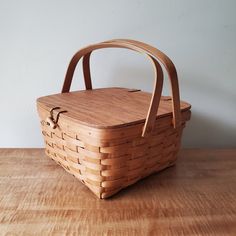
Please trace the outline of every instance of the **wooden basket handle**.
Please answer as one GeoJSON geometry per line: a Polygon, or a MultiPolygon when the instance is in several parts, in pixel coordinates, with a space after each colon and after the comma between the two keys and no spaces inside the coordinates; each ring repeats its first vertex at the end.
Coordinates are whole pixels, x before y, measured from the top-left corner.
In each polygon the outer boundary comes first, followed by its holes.
{"type": "MultiPolygon", "coordinates": [[[[134,45],[145,50],[145,52],[161,62],[164,66],[168,74],[171,86],[172,99],[173,121],[174,128],[180,127],[181,123],[181,116],[180,101],[179,88],[177,72],[175,67],[173,63],[168,56],[156,48],[152,46],[142,42],[134,40],[126,39],[112,39],[114,40],[105,41],[105,43],[118,42],[131,45],[134,45]]],[[[91,77],[90,70],[90,60],[91,52],[84,56],[83,61],[83,65],[84,77],[86,89],[92,89],[91,77]]]]}
{"type": "MultiPolygon", "coordinates": [[[[157,111],[159,105],[163,84],[163,74],[162,69],[160,65],[157,60],[144,49],[135,45],[121,42],[104,42],[97,44],[91,45],[82,49],[75,54],[71,60],[69,64],[65,78],[64,85],[63,83],[62,93],[69,92],[74,72],[77,64],[82,57],[86,55],[90,55],[92,51],[103,48],[125,48],[133,50],[138,52],[143,53],[150,59],[153,64],[155,72],[155,83],[153,92],[147,116],[143,130],[142,135],[144,137],[151,133],[155,123],[157,111]]],[[[87,60],[83,60],[83,65],[85,80],[86,89],[92,89],[89,64],[89,56],[87,56],[87,60]],[[89,71],[84,71],[87,69],[89,71]]]]}

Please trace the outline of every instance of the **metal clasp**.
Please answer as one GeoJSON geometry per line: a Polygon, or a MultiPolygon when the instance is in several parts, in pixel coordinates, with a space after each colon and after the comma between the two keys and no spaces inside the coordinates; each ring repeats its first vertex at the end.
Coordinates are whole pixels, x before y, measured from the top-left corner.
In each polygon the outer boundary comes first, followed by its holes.
{"type": "Polygon", "coordinates": [[[53,111],[55,110],[62,109],[59,107],[55,107],[51,109],[50,110],[50,115],[51,116],[47,117],[46,122],[47,125],[54,129],[58,126],[57,122],[58,124],[59,115],[62,113],[68,112],[64,110],[58,112],[55,120],[53,117],[53,111]]]}

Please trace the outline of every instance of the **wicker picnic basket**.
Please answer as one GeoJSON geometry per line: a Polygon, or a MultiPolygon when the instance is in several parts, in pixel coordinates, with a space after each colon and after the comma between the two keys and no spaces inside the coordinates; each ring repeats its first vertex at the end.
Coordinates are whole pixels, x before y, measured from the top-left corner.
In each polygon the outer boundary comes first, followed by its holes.
{"type": "Polygon", "coordinates": [[[88,46],[77,52],[73,57],[69,65],[61,93],[44,97],[37,99],[37,106],[46,147],[46,154],[58,163],[67,171],[76,177],[100,198],[106,198],[116,193],[120,190],[151,174],[159,171],[174,164],[180,147],[182,131],[186,121],[190,119],[190,104],[180,101],[177,75],[175,67],[169,58],[157,49],[144,43],[132,40],[118,39],[120,40],[112,40],[88,46]],[[90,70],[90,58],[91,52],[103,48],[127,48],[145,54],[151,61],[154,67],[155,75],[155,82],[154,89],[152,94],[135,89],[117,88],[92,89],[90,70]],[[82,63],[86,90],[73,92],[69,92],[75,68],[81,58],[83,58],[82,63]],[[172,97],[161,96],[163,81],[163,72],[160,63],[164,66],[168,73],[172,90],[172,97]]]}

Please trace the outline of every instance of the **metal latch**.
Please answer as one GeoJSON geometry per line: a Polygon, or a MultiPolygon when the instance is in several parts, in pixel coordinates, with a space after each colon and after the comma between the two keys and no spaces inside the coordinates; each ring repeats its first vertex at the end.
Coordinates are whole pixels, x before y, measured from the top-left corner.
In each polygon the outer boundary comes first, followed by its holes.
{"type": "Polygon", "coordinates": [[[58,124],[59,116],[62,112],[63,113],[68,112],[64,110],[59,111],[57,114],[56,119],[53,118],[53,111],[55,110],[62,109],[59,107],[55,107],[51,109],[50,112],[50,116],[46,118],[46,124],[52,128],[54,129],[58,126],[57,122],[58,124]]]}

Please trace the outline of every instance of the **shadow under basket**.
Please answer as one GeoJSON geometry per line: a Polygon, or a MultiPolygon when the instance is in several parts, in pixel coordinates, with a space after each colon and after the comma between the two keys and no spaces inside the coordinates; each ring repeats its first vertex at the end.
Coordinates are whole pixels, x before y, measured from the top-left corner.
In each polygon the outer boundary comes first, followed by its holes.
{"type": "Polygon", "coordinates": [[[178,80],[175,68],[169,58],[158,50],[146,44],[131,40],[113,40],[86,47],[77,52],[70,62],[63,87],[62,93],[38,98],[37,107],[40,118],[42,130],[46,146],[46,154],[83,183],[100,198],[106,198],[111,196],[126,187],[151,174],[159,171],[174,164],[180,147],[182,131],[191,114],[189,104],[179,100],[178,80]],[[153,63],[156,77],[153,94],[136,90],[132,90],[125,88],[114,88],[92,89],[89,66],[89,58],[92,51],[98,49],[109,47],[123,47],[146,54],[153,63]],[[83,65],[86,90],[73,92],[69,92],[74,71],[79,59],[83,57],[83,65]],[[172,87],[172,97],[161,96],[163,77],[162,69],[157,59],[162,62],[168,72],[172,87]]]}

